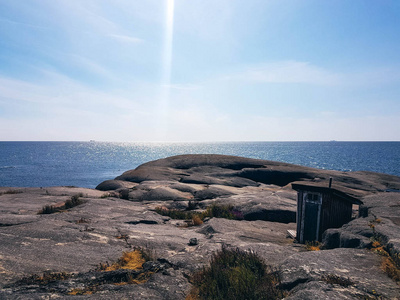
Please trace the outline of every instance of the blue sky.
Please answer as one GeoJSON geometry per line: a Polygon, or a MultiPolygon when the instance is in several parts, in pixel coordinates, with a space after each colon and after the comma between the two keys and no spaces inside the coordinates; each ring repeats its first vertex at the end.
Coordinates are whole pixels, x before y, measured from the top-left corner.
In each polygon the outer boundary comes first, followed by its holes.
{"type": "Polygon", "coordinates": [[[0,0],[0,140],[59,140],[144,141],[315,141],[334,140],[363,141],[400,140],[400,1],[338,0],[174,0],[0,0]]]}

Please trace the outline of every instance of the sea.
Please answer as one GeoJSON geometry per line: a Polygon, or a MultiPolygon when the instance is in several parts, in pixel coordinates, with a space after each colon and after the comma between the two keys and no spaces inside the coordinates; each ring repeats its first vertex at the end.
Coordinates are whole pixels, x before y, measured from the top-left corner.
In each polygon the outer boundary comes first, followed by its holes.
{"type": "Polygon", "coordinates": [[[201,143],[140,143],[136,142],[128,143],[88,141],[90,142],[0,142],[0,186],[13,187],[30,187],[73,186],[94,188],[104,180],[112,179],[126,171],[134,168],[146,162],[179,154],[222,154],[277,161],[291,163],[315,168],[345,171],[372,171],[400,176],[400,142],[342,142],[338,141],[322,142],[223,142],[201,143]]]}

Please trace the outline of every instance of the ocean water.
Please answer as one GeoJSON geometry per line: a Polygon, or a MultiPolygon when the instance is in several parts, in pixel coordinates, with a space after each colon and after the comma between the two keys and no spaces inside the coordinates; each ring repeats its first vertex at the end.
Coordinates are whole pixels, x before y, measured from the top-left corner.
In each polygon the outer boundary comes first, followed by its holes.
{"type": "Polygon", "coordinates": [[[390,174],[400,176],[400,142],[232,142],[210,143],[119,143],[97,142],[0,142],[0,186],[19,187],[73,186],[93,188],[102,181],[112,179],[126,171],[135,168],[141,164],[153,160],[179,154],[224,154],[286,162],[315,168],[348,171],[364,170],[390,174]]]}

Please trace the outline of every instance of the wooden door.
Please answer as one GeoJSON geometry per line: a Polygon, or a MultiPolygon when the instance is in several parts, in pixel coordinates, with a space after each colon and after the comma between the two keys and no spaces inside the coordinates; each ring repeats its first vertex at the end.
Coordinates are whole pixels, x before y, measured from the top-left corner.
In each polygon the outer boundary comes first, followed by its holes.
{"type": "Polygon", "coordinates": [[[309,241],[313,241],[318,240],[318,223],[319,219],[318,217],[320,204],[317,202],[306,201],[305,203],[304,220],[304,233],[303,238],[304,242],[309,241]]]}

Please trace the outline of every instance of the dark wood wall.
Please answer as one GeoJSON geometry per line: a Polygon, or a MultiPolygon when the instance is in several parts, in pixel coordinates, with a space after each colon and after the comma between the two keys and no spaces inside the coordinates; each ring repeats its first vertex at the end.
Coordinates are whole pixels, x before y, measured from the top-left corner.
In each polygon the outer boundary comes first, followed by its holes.
{"type": "Polygon", "coordinates": [[[322,205],[321,218],[319,239],[321,239],[324,231],[329,228],[338,228],[347,223],[351,220],[352,214],[352,204],[337,197],[332,194],[323,194],[323,201],[322,205]]]}
{"type": "MultiPolygon", "coordinates": [[[[347,223],[351,220],[352,214],[352,204],[349,202],[337,197],[330,193],[322,193],[322,202],[320,220],[319,225],[319,229],[318,240],[322,240],[322,235],[325,230],[329,228],[338,228],[347,223]]],[[[296,239],[300,242],[301,232],[301,220],[307,222],[307,220],[304,220],[303,213],[303,206],[305,201],[303,195],[305,191],[298,191],[297,208],[296,223],[297,221],[297,232],[296,239]]],[[[304,230],[307,225],[306,223],[304,226],[304,230]]]]}

